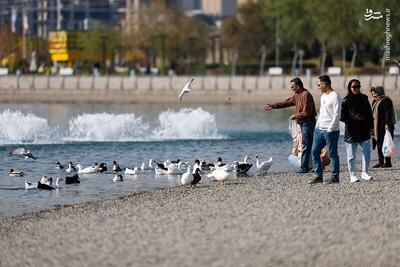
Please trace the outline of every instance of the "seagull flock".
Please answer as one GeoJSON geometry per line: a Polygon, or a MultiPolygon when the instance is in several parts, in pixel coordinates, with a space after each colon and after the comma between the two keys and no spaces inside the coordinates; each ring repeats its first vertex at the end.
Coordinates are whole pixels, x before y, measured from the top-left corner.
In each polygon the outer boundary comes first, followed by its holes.
{"type": "MultiPolygon", "coordinates": [[[[222,158],[218,157],[217,161],[213,162],[199,161],[201,160],[195,159],[192,166],[189,162],[185,162],[179,159],[175,160],[167,160],[163,162],[154,161],[152,158],[147,163],[143,162],[142,164],[131,169],[127,168],[123,169],[114,159],[110,172],[114,174],[112,182],[122,182],[126,176],[138,176],[145,173],[149,174],[152,173],[156,175],[175,175],[180,176],[180,181],[183,186],[194,186],[201,181],[201,175],[205,174],[208,178],[215,179],[218,183],[223,184],[231,177],[232,173],[241,174],[245,174],[250,170],[253,165],[250,161],[251,159],[247,154],[242,161],[234,161],[232,164],[228,163],[223,163],[222,158]]],[[[75,166],[71,160],[65,168],[61,163],[57,161],[54,168],[66,173],[66,175],[56,177],[54,185],[52,177],[43,176],[39,181],[33,182],[25,181],[25,189],[36,189],[49,190],[61,188],[60,182],[64,182],[65,185],[70,184],[80,184],[80,179],[79,175],[87,175],[107,172],[108,168],[106,163],[102,163],[98,164],[97,162],[90,166],[83,167],[80,163],[75,166]]],[[[261,172],[267,172],[273,163],[272,156],[268,161],[260,162],[259,155],[255,155],[257,170],[261,172]]],[[[16,177],[22,177],[26,174],[22,171],[10,169],[9,176],[16,177]]],[[[19,153],[9,153],[13,156],[20,156],[24,158],[27,150],[23,148],[18,148],[19,153]]],[[[30,151],[31,159],[36,159],[30,151]]]]}
{"type": "MultiPolygon", "coordinates": [[[[125,176],[139,175],[145,172],[153,171],[155,175],[179,175],[182,186],[194,186],[201,181],[201,174],[208,172],[206,177],[216,179],[220,184],[224,184],[229,178],[232,172],[239,174],[245,174],[250,170],[253,165],[250,161],[250,157],[246,155],[243,161],[235,161],[231,164],[222,162],[222,158],[220,156],[216,162],[210,163],[196,159],[192,167],[188,162],[184,162],[180,160],[167,160],[162,163],[153,161],[153,159],[149,160],[148,164],[143,162],[140,167],[128,168],[122,169],[116,161],[113,161],[112,168],[112,172],[115,174],[112,180],[114,182],[122,182],[125,176]]],[[[59,183],[63,180],[65,184],[79,184],[80,180],[79,175],[83,175],[106,172],[108,169],[106,163],[95,163],[91,166],[84,167],[80,164],[74,165],[70,160],[65,172],[71,176],[57,177],[54,186],[52,177],[43,176],[38,182],[33,182],[25,181],[25,189],[36,189],[49,190],[56,189],[61,187],[59,183]]],[[[30,151],[22,147],[13,150],[8,154],[11,156],[18,156],[27,159],[36,159],[30,151]]],[[[273,162],[272,156],[268,161],[260,162],[258,153],[255,157],[257,170],[263,172],[268,171],[273,162]]],[[[184,95],[191,92],[191,86],[195,78],[191,78],[183,87],[179,95],[179,103],[181,103],[184,95]]],[[[9,176],[16,177],[23,177],[25,173],[21,171],[10,169],[9,176]]],[[[64,170],[64,166],[60,162],[56,162],[55,169],[64,170]]]]}

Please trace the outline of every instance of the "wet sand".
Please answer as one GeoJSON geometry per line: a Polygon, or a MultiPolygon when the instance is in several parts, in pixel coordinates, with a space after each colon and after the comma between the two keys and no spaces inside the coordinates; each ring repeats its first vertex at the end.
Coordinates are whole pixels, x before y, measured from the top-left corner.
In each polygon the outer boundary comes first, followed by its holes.
{"type": "Polygon", "coordinates": [[[400,259],[400,162],[395,160],[394,168],[370,171],[375,181],[350,184],[344,167],[341,168],[341,183],[330,185],[308,185],[307,180],[312,174],[298,175],[292,172],[246,177],[231,180],[223,187],[214,182],[201,183],[197,188],[176,187],[135,194],[117,199],[61,207],[17,217],[0,219],[0,266],[7,266],[368,266],[399,266],[400,259]]]}

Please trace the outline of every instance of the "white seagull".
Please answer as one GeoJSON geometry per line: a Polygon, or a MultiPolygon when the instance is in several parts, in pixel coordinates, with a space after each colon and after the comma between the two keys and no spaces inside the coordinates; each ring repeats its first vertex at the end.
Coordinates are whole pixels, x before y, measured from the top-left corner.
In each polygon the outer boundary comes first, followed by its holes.
{"type": "Polygon", "coordinates": [[[78,169],[78,174],[87,174],[96,173],[97,171],[97,167],[93,166],[88,166],[90,167],[83,168],[81,164],[79,164],[77,165],[78,169]]]}
{"type": "Polygon", "coordinates": [[[259,156],[258,154],[255,156],[256,160],[256,166],[259,171],[264,171],[264,172],[268,171],[271,166],[272,166],[273,162],[273,158],[271,156],[268,161],[266,161],[260,162],[259,160],[259,156]]]}
{"type": "Polygon", "coordinates": [[[189,165],[187,169],[187,172],[183,173],[183,175],[181,177],[181,184],[184,186],[192,185],[190,184],[193,182],[194,178],[193,174],[191,172],[191,166],[189,165]]]}
{"type": "Polygon", "coordinates": [[[220,184],[224,184],[227,179],[228,181],[229,175],[230,174],[226,171],[225,171],[223,167],[216,167],[216,169],[206,176],[210,178],[215,178],[220,184]]]}
{"type": "Polygon", "coordinates": [[[138,167],[134,167],[134,169],[132,169],[126,168],[124,172],[124,174],[129,175],[134,175],[139,173],[138,167]]]}
{"type": "Polygon", "coordinates": [[[192,88],[191,89],[191,84],[194,80],[194,78],[191,78],[189,82],[187,82],[181,91],[179,95],[179,100],[180,104],[182,102],[182,98],[185,93],[189,93],[190,92],[192,88]]]}

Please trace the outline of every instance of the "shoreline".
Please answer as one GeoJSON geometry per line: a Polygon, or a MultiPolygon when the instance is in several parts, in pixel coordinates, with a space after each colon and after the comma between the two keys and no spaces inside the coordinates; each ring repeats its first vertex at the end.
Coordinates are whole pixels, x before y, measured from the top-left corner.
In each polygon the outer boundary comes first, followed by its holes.
{"type": "Polygon", "coordinates": [[[0,218],[0,261],[2,265],[59,266],[105,266],[109,265],[170,266],[206,265],[217,266],[227,265],[244,266],[288,266],[299,265],[304,266],[341,265],[364,266],[368,264],[375,266],[396,266],[400,260],[398,253],[400,242],[397,226],[400,222],[398,211],[400,200],[399,188],[400,161],[394,158],[394,167],[390,169],[371,170],[375,181],[349,184],[346,167],[341,166],[341,183],[337,185],[307,185],[309,175],[296,175],[293,171],[234,179],[222,187],[213,182],[202,183],[196,188],[171,187],[136,193],[118,198],[58,207],[14,217],[0,218]]]}

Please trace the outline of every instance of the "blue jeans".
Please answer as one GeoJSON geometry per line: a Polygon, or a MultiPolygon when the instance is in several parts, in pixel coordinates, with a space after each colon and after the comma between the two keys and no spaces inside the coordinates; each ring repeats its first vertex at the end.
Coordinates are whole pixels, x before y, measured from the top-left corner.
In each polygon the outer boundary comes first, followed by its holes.
{"type": "Polygon", "coordinates": [[[315,128],[312,152],[313,170],[316,177],[321,178],[323,177],[323,168],[320,157],[321,150],[326,146],[327,146],[331,162],[332,168],[331,176],[331,180],[335,181],[339,181],[339,157],[337,152],[339,136],[339,131],[335,131],[329,132],[315,128]]]}
{"type": "Polygon", "coordinates": [[[370,138],[366,140],[358,143],[346,143],[346,147],[347,157],[348,167],[350,175],[355,175],[356,169],[356,157],[357,149],[358,145],[360,145],[362,154],[362,172],[368,172],[370,160],[371,150],[371,143],[370,138]]]}
{"type": "Polygon", "coordinates": [[[302,136],[302,150],[301,161],[301,165],[300,167],[301,171],[308,171],[309,169],[309,163],[311,155],[311,151],[313,143],[313,135],[315,128],[316,120],[313,118],[301,124],[300,125],[302,136]]]}

